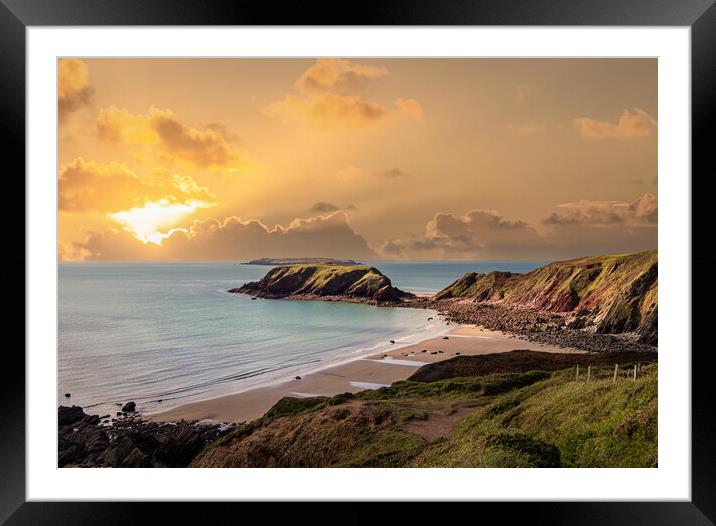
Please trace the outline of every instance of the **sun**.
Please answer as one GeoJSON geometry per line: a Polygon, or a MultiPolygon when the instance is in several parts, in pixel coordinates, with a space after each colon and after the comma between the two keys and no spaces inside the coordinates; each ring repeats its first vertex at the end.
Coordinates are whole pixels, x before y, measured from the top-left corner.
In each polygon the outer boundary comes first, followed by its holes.
{"type": "Polygon", "coordinates": [[[210,204],[199,201],[191,201],[183,203],[176,203],[166,199],[148,202],[142,207],[137,207],[115,213],[107,214],[111,219],[121,224],[145,244],[150,242],[161,246],[163,239],[171,235],[171,230],[180,220],[202,208],[209,208],[210,204]]]}

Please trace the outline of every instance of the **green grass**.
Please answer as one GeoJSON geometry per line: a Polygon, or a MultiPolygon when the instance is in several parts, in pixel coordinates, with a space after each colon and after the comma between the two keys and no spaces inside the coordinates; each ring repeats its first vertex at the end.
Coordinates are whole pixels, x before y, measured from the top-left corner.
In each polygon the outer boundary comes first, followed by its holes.
{"type": "Polygon", "coordinates": [[[426,446],[426,441],[421,437],[403,430],[398,426],[390,426],[379,430],[362,443],[348,452],[347,456],[337,463],[335,467],[390,467],[403,466],[426,446]]]}
{"type": "Polygon", "coordinates": [[[655,364],[643,367],[638,380],[619,378],[614,385],[607,375],[608,369],[593,372],[606,378],[589,381],[574,381],[573,371],[558,371],[549,379],[501,396],[481,411],[462,420],[446,442],[425,448],[413,464],[426,466],[517,467],[536,467],[553,463],[552,445],[559,451],[559,465],[565,467],[655,467],[657,462],[657,367],[655,364]],[[528,444],[531,439],[535,448],[514,445],[528,444]]]}
{"type": "Polygon", "coordinates": [[[231,458],[231,446],[262,430],[265,438],[256,443],[254,453],[259,459],[275,438],[279,444],[289,444],[291,460],[296,465],[312,465],[316,458],[331,458],[330,466],[359,467],[655,467],[657,463],[657,367],[655,363],[641,367],[637,380],[622,375],[613,383],[613,367],[593,367],[591,380],[587,383],[583,369],[579,380],[575,380],[575,370],[569,369],[550,373],[538,371],[518,374],[497,374],[480,377],[453,378],[429,383],[402,381],[381,389],[341,394],[333,397],[283,398],[261,418],[240,426],[208,446],[203,453],[211,455],[213,448],[220,447],[219,458],[231,458]],[[417,429],[428,430],[438,414],[448,434],[429,442],[417,429]],[[293,443],[290,437],[307,429],[312,437],[323,437],[309,447],[293,443]],[[348,442],[340,439],[346,436],[356,437],[348,442]]]}
{"type": "Polygon", "coordinates": [[[263,418],[272,419],[287,416],[293,416],[301,414],[326,407],[329,397],[314,397],[304,398],[284,397],[278,401],[275,405],[270,408],[263,418]]]}

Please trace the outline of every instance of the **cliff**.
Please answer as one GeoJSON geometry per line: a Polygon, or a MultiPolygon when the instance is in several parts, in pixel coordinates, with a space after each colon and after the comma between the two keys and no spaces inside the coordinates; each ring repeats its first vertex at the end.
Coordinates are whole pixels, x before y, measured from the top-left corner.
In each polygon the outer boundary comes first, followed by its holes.
{"type": "Polygon", "coordinates": [[[363,265],[297,264],[296,265],[280,266],[272,269],[259,281],[249,283],[229,291],[233,293],[242,293],[264,298],[328,299],[333,298],[374,303],[395,303],[414,296],[413,295],[393,287],[390,280],[374,267],[363,265]]]}
{"type": "MultiPolygon", "coordinates": [[[[638,380],[622,378],[612,384],[612,366],[592,367],[592,381],[574,381],[574,369],[476,376],[450,377],[433,382],[400,381],[382,389],[340,394],[334,397],[283,398],[262,418],[236,427],[207,446],[191,463],[189,467],[655,467],[657,462],[657,364],[642,365],[638,380]]],[[[620,361],[625,368],[634,366],[620,361]]]]}
{"type": "Polygon", "coordinates": [[[658,263],[656,250],[638,253],[588,257],[552,263],[526,274],[502,272],[481,273],[468,273],[435,295],[434,300],[454,300],[522,307],[549,312],[572,314],[567,328],[577,329],[589,327],[598,333],[614,333],[633,332],[638,334],[643,342],[654,346],[657,342],[658,263]]]}

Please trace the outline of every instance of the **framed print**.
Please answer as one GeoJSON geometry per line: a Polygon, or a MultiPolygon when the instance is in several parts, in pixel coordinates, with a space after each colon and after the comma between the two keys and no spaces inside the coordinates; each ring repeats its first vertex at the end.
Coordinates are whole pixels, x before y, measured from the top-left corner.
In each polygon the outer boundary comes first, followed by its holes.
{"type": "Polygon", "coordinates": [[[317,8],[272,13],[245,3],[154,2],[149,5],[3,0],[3,114],[11,134],[6,152],[26,174],[26,353],[11,370],[26,371],[5,381],[2,516],[10,524],[126,521],[141,512],[134,501],[511,501],[526,503],[505,511],[552,523],[711,523],[715,515],[708,356],[692,343],[706,312],[692,302],[692,279],[711,292],[693,234],[710,223],[695,208],[697,174],[712,166],[705,131],[713,105],[716,8],[708,2],[554,3],[537,9],[533,2],[464,4],[368,6],[352,19],[337,19],[317,8]]]}

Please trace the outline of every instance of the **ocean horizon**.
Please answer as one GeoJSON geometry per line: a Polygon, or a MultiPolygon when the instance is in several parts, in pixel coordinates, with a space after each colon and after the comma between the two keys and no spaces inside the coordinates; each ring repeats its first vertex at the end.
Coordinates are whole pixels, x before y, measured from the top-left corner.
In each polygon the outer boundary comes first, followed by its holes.
{"type": "MultiPolygon", "coordinates": [[[[179,405],[265,386],[392,347],[390,339],[400,344],[414,343],[445,331],[445,322],[431,311],[334,302],[264,300],[226,291],[262,277],[271,266],[219,262],[63,262],[59,264],[58,297],[58,404],[77,404],[97,414],[114,414],[122,403],[134,400],[142,412],[153,413],[179,405]]],[[[379,269],[400,289],[420,294],[434,293],[468,272],[488,272],[494,270],[526,272],[543,265],[545,261],[363,261],[379,269]]]]}

